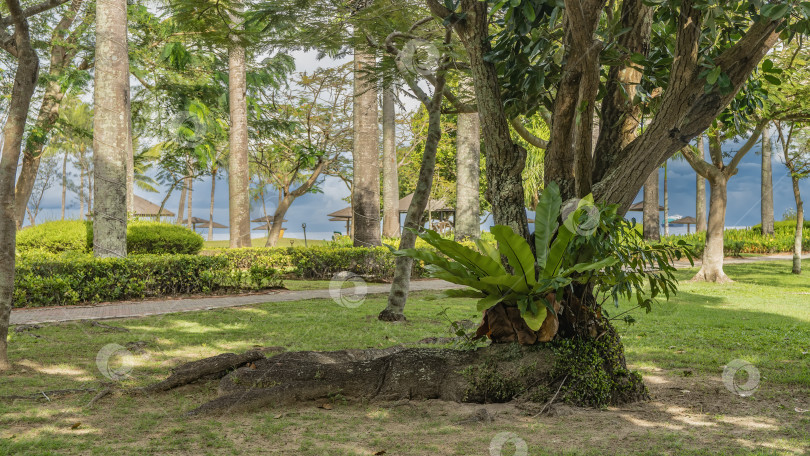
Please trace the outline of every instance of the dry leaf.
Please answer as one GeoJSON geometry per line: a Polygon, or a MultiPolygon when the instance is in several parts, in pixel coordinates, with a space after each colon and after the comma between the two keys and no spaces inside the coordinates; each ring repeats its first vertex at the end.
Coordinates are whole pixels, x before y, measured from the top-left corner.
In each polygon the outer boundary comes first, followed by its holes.
{"type": "Polygon", "coordinates": [[[386,451],[384,450],[380,450],[382,451],[379,451],[375,453],[374,452],[374,456],[386,455],[386,451]]]}
{"type": "Polygon", "coordinates": [[[321,404],[317,407],[327,410],[332,410],[333,408],[334,407],[330,404],[328,403],[324,403],[322,404],[321,404]]]}
{"type": "Polygon", "coordinates": [[[795,410],[798,413],[805,413],[810,411],[810,409],[802,409],[798,407],[796,407],[795,410]]]}
{"type": "Polygon", "coordinates": [[[72,430],[78,429],[81,425],[82,423],[80,422],[76,422],[78,423],[74,423],[71,427],[72,430]]]}

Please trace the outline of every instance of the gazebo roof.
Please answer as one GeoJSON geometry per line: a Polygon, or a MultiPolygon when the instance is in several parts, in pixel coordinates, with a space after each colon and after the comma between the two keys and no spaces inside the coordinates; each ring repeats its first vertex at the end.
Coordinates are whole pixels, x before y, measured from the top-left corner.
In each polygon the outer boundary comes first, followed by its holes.
{"type": "MultiPolygon", "coordinates": [[[[154,217],[158,216],[158,211],[160,210],[160,206],[153,203],[137,195],[133,195],[134,215],[144,217],[154,217]]],[[[160,211],[160,216],[172,217],[176,215],[164,207],[162,211],[160,211]]]]}
{"type": "Polygon", "coordinates": [[[671,224],[697,224],[697,222],[696,218],[690,216],[686,216],[676,220],[669,222],[671,224]]]}
{"type": "Polygon", "coordinates": [[[352,218],[352,210],[351,206],[347,207],[331,213],[326,216],[333,217],[334,217],[342,219],[348,219],[352,218]]]}
{"type": "MultiPolygon", "coordinates": [[[[629,208],[628,211],[643,211],[643,209],[644,201],[643,201],[632,204],[629,208]]],[[[664,207],[660,205],[659,206],[659,211],[663,211],[664,207]]]]}
{"type": "MultiPolygon", "coordinates": [[[[271,229],[273,224],[271,223],[265,223],[253,229],[254,230],[266,230],[271,229]]],[[[281,229],[285,229],[282,225],[281,229]]]]}
{"type": "MultiPolygon", "coordinates": [[[[191,222],[194,226],[198,225],[202,225],[207,228],[209,224],[209,220],[203,219],[198,217],[192,216],[191,218],[191,222]]],[[[213,228],[228,228],[224,225],[213,221],[213,228]]],[[[185,218],[180,224],[185,225],[189,222],[185,218]]]]}

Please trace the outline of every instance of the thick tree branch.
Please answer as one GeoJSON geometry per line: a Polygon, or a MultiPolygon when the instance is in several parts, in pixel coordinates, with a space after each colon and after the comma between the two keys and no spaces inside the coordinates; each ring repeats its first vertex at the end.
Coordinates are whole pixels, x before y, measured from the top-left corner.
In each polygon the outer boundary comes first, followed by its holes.
{"type": "Polygon", "coordinates": [[[519,118],[514,118],[510,120],[511,127],[513,127],[517,134],[531,145],[540,149],[546,149],[548,146],[548,141],[542,139],[531,133],[525,126],[519,118]]]}
{"type": "MultiPolygon", "coordinates": [[[[19,16],[23,19],[30,17],[61,5],[68,2],[70,0],[47,0],[22,10],[22,14],[19,16]]],[[[12,13],[12,17],[0,19],[0,27],[4,28],[15,23],[15,19],[12,13]]],[[[8,8],[11,8],[10,4],[8,8]]]]}

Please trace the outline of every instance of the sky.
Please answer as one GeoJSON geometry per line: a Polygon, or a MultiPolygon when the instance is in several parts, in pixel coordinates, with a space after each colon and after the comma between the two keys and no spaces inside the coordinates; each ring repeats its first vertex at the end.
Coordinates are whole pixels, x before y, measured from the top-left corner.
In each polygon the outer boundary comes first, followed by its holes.
{"type": "MultiPolygon", "coordinates": [[[[295,201],[285,217],[288,221],[284,226],[287,230],[285,237],[303,238],[302,224],[306,222],[308,239],[329,239],[335,230],[345,234],[345,222],[329,222],[327,214],[346,207],[349,191],[339,178],[326,177],[321,186],[323,193],[306,194],[295,201]]],[[[751,226],[760,223],[760,174],[761,164],[760,147],[758,143],[746,156],[740,164],[738,173],[730,179],[728,186],[728,204],[726,222],[727,227],[751,226]]],[[[668,171],[670,215],[695,216],[695,173],[685,161],[669,161],[668,171]]],[[[775,218],[779,220],[786,209],[795,207],[790,177],[784,164],[780,160],[781,154],[774,140],[773,164],[774,206],[775,218]]],[[[194,183],[192,216],[208,219],[211,185],[210,176],[194,183]]],[[[58,182],[44,196],[37,222],[60,219],[61,205],[61,187],[58,182]]],[[[214,220],[228,226],[228,188],[226,175],[217,181],[214,210],[214,220]]],[[[297,71],[311,71],[320,66],[330,66],[345,62],[348,58],[339,61],[329,60],[318,61],[313,53],[295,53],[297,71]]],[[[68,192],[68,218],[78,218],[78,200],[75,194],[68,192]]],[[[159,205],[166,192],[158,194],[136,189],[136,194],[159,205]]],[[[176,213],[178,208],[180,192],[176,191],[168,200],[166,207],[176,213]]],[[[269,195],[266,200],[268,214],[272,214],[277,202],[277,195],[269,195]]],[[[742,146],[742,141],[729,141],[724,144],[724,151],[732,152],[742,146]]],[[[228,239],[228,229],[213,230],[215,239],[228,239]]],[[[263,216],[261,204],[255,204],[251,211],[251,218],[263,216]]],[[[810,179],[801,182],[802,193],[810,195],[810,179]]],[[[663,205],[663,168],[658,179],[660,183],[659,196],[663,205]]],[[[407,109],[416,109],[415,101],[402,99],[407,109]]],[[[671,227],[671,233],[686,232],[686,227],[671,227]]],[[[640,222],[641,212],[630,212],[627,218],[636,217],[640,222]]],[[[254,230],[253,237],[262,237],[264,232],[254,230]]],[[[199,232],[205,236],[207,232],[202,228],[199,232]]],[[[643,199],[640,193],[634,201],[643,199]]],[[[491,224],[491,216],[486,223],[491,224]]]]}

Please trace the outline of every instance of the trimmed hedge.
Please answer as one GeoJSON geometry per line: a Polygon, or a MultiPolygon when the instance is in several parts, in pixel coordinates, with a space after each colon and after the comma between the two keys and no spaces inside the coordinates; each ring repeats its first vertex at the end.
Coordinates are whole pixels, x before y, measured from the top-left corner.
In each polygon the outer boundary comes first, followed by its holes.
{"type": "Polygon", "coordinates": [[[69,251],[87,253],[87,242],[88,222],[72,220],[46,222],[38,225],[24,228],[16,233],[16,247],[19,252],[38,251],[53,253],[59,253],[69,251]]]}
{"type": "MultiPolygon", "coordinates": [[[[392,280],[395,267],[395,258],[387,247],[370,247],[314,246],[315,247],[259,248],[223,249],[205,252],[207,254],[225,257],[236,267],[245,268],[254,265],[276,269],[290,276],[305,279],[330,279],[336,274],[343,271],[349,271],[372,280],[392,280]]],[[[419,276],[424,272],[421,264],[414,264],[414,275],[419,276]]]]}
{"type": "Polygon", "coordinates": [[[258,266],[243,268],[236,267],[225,256],[173,255],[135,255],[120,259],[116,258],[97,259],[85,254],[52,255],[48,254],[32,254],[18,257],[16,265],[15,288],[13,300],[15,307],[56,306],[167,296],[181,294],[212,293],[248,289],[262,289],[282,286],[282,280],[277,270],[258,266]]]}
{"type": "MultiPolygon", "coordinates": [[[[127,254],[188,254],[193,255],[199,253],[203,245],[203,238],[195,232],[183,226],[157,222],[139,221],[129,221],[127,229],[127,254]]],[[[84,253],[92,251],[93,241],[93,227],[92,222],[73,220],[48,222],[21,230],[17,234],[17,250],[22,253],[37,251],[47,253],[77,252],[84,253]]]]}
{"type": "MultiPolygon", "coordinates": [[[[746,229],[730,229],[724,231],[724,251],[726,256],[738,256],[745,253],[754,254],[787,253],[792,252],[794,242],[795,222],[777,222],[774,236],[765,236],[761,234],[761,227],[758,226],[746,229]],[[792,228],[783,224],[792,223],[792,228]]],[[[686,235],[676,235],[662,238],[662,243],[673,244],[680,240],[684,240],[693,247],[696,255],[701,256],[705,247],[705,232],[686,235]]],[[[810,225],[805,223],[802,234],[802,251],[810,251],[810,225]]]]}

